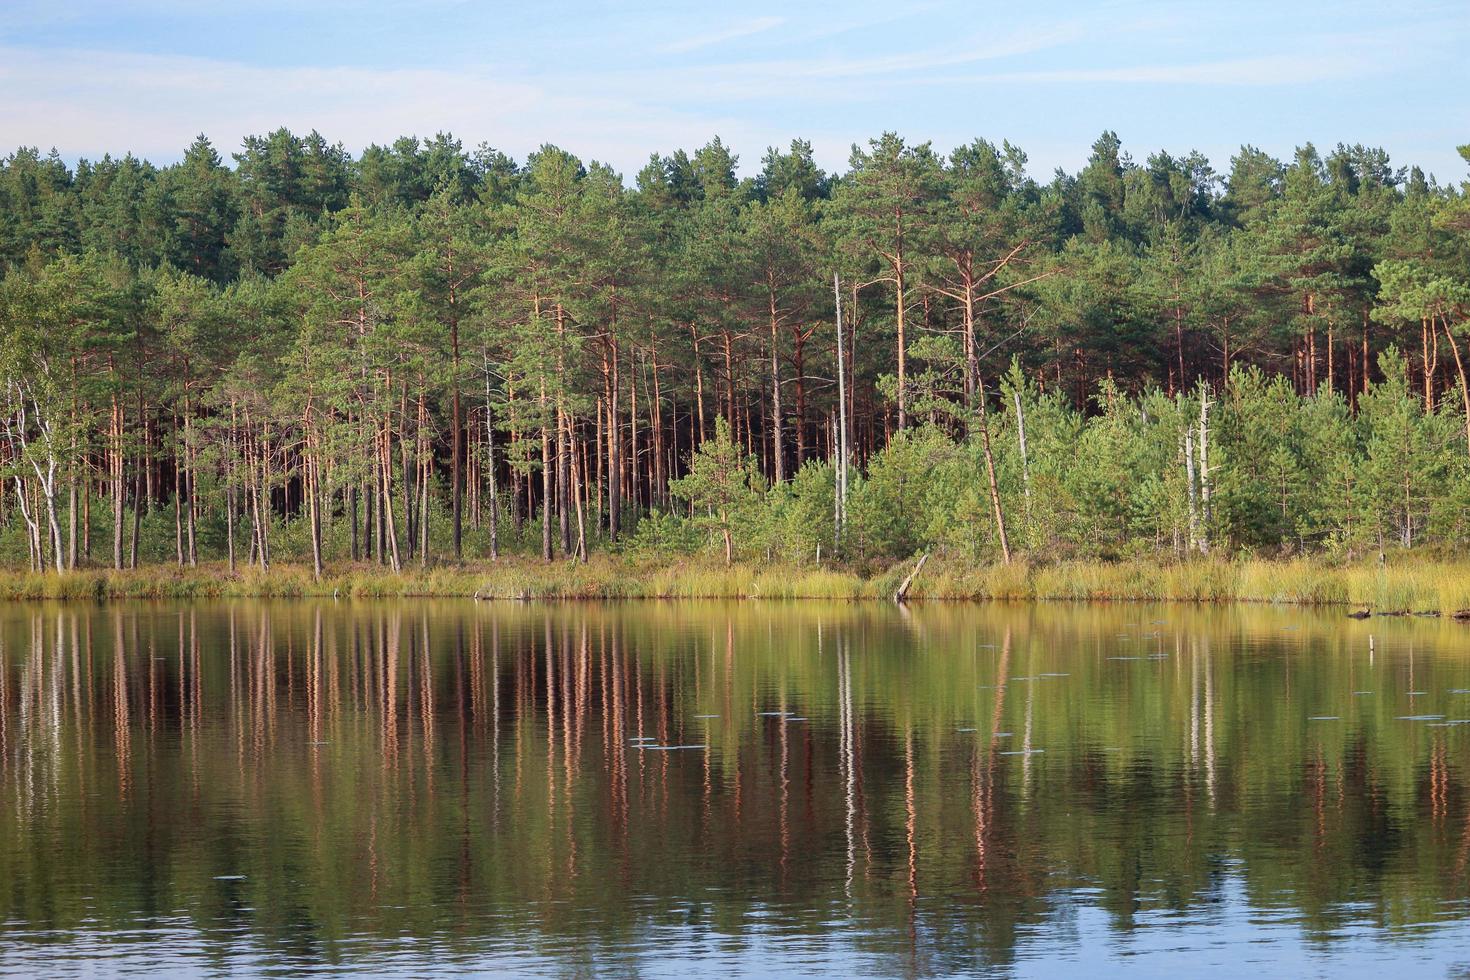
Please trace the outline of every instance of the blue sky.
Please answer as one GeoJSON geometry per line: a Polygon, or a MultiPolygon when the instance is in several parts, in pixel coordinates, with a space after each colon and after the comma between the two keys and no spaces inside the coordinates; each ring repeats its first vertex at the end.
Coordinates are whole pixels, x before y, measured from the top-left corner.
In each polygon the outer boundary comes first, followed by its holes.
{"type": "Polygon", "coordinates": [[[1221,171],[1242,142],[1287,158],[1298,142],[1384,145],[1398,164],[1419,163],[1448,183],[1467,176],[1454,148],[1470,139],[1470,2],[1286,0],[1201,3],[1157,0],[1013,3],[938,1],[914,4],[867,2],[725,5],[548,0],[514,4],[443,0],[0,0],[0,147],[54,146],[69,158],[129,150],[168,163],[201,131],[226,154],[245,136],[285,125],[302,133],[314,128],[354,150],[401,135],[450,130],[471,146],[484,142],[520,158],[545,141],[611,164],[631,177],[652,152],[697,147],[717,133],[742,156],[742,172],[752,172],[765,148],[805,136],[828,169],[844,168],[851,144],[890,129],[947,150],[976,136],[1010,140],[1029,152],[1033,174],[1080,167],[1096,134],[1113,128],[1137,159],[1157,149],[1205,151],[1221,171]]]}

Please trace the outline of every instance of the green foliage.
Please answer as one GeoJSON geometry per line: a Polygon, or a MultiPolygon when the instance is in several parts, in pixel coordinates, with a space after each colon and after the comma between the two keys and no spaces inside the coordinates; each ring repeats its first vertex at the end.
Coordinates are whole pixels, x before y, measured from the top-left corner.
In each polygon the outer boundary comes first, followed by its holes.
{"type": "Polygon", "coordinates": [[[834,556],[833,516],[835,487],[835,468],[827,461],[809,461],[789,481],[778,484],[767,494],[763,513],[753,522],[760,549],[767,555],[785,562],[798,563],[834,556]]]}
{"type": "Polygon", "coordinates": [[[892,132],[855,149],[845,174],[824,174],[805,141],[767,152],[749,178],[723,141],[654,157],[630,186],[612,169],[548,144],[519,163],[488,147],[468,152],[454,136],[405,137],[353,157],[319,133],[247,136],[231,167],[202,135],[169,167],[125,155],[75,165],[24,147],[0,162],[0,561],[30,566],[145,561],[364,559],[397,565],[537,551],[547,560],[626,543],[637,553],[683,555],[700,534],[727,559],[878,564],[926,551],[980,564],[1002,556],[990,472],[1014,553],[1062,559],[1373,553],[1385,548],[1462,547],[1470,540],[1469,224],[1463,189],[1441,186],[1368,146],[1302,147],[1285,163],[1246,145],[1221,178],[1200,153],[1131,155],[1114,132],[1102,133],[1080,173],[1033,178],[1020,148],[976,138],[946,154],[892,132]],[[844,529],[831,443],[844,414],[853,451],[844,529]],[[845,358],[836,362],[837,296],[845,358]]]}
{"type": "Polygon", "coordinates": [[[854,486],[850,504],[853,546],[866,556],[891,559],[904,557],[937,544],[948,532],[945,526],[950,520],[973,469],[965,453],[937,427],[902,432],[870,461],[866,477],[854,486]]]}
{"type": "Polygon", "coordinates": [[[661,556],[676,555],[685,556],[694,554],[700,547],[706,536],[696,523],[677,514],[661,511],[652,511],[639,519],[633,532],[626,541],[625,550],[630,556],[651,558],[661,556]]]}
{"type": "Polygon", "coordinates": [[[736,529],[747,522],[764,496],[764,485],[754,459],[734,442],[728,423],[721,416],[716,418],[713,437],[702,443],[693,455],[686,475],[670,483],[670,492],[676,498],[688,501],[695,512],[696,522],[721,536],[727,565],[733,561],[736,529]]]}

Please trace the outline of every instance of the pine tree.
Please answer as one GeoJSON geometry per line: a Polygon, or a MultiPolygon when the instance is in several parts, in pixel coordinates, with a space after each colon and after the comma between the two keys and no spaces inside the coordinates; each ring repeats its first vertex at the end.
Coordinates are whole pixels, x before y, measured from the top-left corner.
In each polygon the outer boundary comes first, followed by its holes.
{"type": "Polygon", "coordinates": [[[733,563],[735,547],[734,536],[737,525],[760,500],[763,490],[754,459],[735,443],[729,425],[722,415],[715,419],[713,436],[701,444],[691,457],[687,474],[671,483],[670,490],[675,497],[688,501],[699,521],[721,535],[726,565],[733,563]]]}

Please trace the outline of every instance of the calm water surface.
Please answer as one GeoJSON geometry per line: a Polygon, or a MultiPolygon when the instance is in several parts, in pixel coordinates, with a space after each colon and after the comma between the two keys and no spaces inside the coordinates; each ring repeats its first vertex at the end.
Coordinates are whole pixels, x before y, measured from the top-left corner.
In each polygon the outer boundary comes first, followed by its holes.
{"type": "Polygon", "coordinates": [[[556,605],[306,602],[0,606],[0,973],[57,975],[374,973],[413,976],[483,972],[601,975],[1382,975],[1470,976],[1470,627],[1442,621],[1370,620],[1290,609],[1032,605],[894,607],[808,603],[556,605]]]}

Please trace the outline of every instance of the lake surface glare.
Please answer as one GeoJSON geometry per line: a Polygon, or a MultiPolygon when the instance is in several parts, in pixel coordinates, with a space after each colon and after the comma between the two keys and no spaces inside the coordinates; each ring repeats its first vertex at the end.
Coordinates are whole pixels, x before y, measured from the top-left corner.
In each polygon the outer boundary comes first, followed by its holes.
{"type": "Polygon", "coordinates": [[[0,605],[0,975],[454,975],[1125,976],[1470,976],[1470,626],[1444,620],[1371,619],[1287,607],[1094,604],[565,603],[298,601],[0,605]]]}

